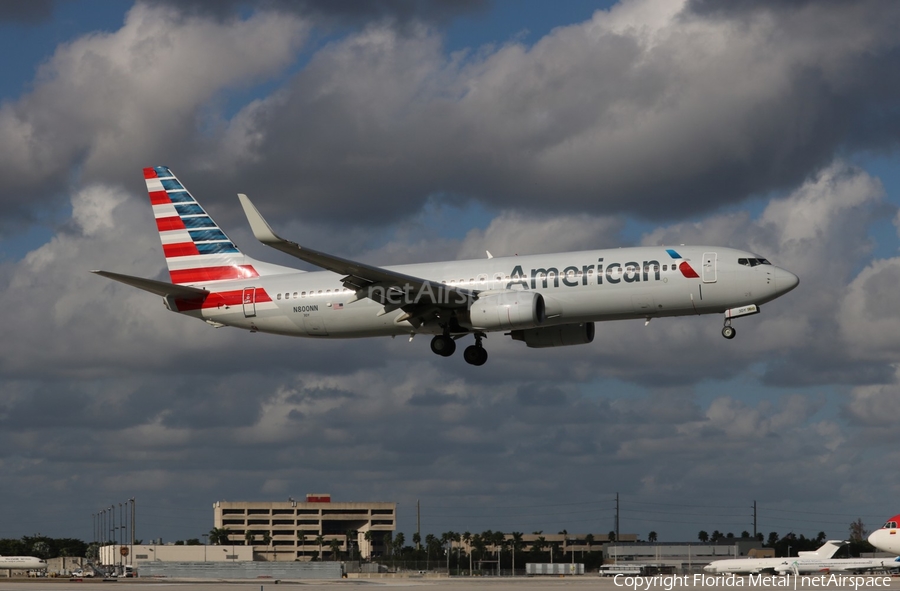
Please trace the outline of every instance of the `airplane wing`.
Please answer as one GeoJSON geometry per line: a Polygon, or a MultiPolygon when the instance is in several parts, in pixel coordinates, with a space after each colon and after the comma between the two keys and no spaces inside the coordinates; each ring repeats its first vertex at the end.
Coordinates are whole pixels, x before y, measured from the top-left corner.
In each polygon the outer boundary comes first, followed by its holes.
{"type": "Polygon", "coordinates": [[[402,308],[407,313],[397,321],[414,317],[439,316],[444,312],[467,308],[471,300],[477,297],[477,291],[461,289],[437,282],[346,259],[311,249],[279,237],[274,232],[246,195],[240,193],[238,196],[254,235],[262,243],[309,263],[343,276],[342,282],[345,288],[353,290],[356,294],[351,302],[364,298],[368,298],[384,305],[383,314],[402,308]]]}

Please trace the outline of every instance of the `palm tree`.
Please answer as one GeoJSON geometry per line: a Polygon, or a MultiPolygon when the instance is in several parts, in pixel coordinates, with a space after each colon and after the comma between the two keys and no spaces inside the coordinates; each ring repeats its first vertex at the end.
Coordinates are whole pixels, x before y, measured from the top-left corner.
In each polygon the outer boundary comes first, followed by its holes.
{"type": "Polygon", "coordinates": [[[589,554],[592,550],[592,544],[594,543],[595,539],[593,535],[593,534],[588,533],[585,537],[585,541],[588,547],[588,552],[589,554]]]}
{"type": "Polygon", "coordinates": [[[399,532],[394,536],[393,545],[397,556],[402,557],[402,552],[405,541],[405,537],[403,533],[399,532]]]}
{"type": "Polygon", "coordinates": [[[698,539],[703,543],[704,543],[708,542],[709,538],[709,534],[704,530],[700,530],[698,534],[698,539]]]}
{"type": "MultiPolygon", "coordinates": [[[[272,537],[269,531],[264,531],[262,535],[262,539],[263,545],[264,545],[268,548],[271,548],[272,538],[272,537]]],[[[274,557],[273,555],[273,559],[274,561],[274,557]]]]}
{"type": "Polygon", "coordinates": [[[320,533],[315,539],[316,544],[318,545],[319,554],[318,558],[321,562],[323,558],[323,553],[322,549],[324,542],[324,538],[320,533]]]}
{"type": "Polygon", "coordinates": [[[224,528],[212,528],[209,533],[209,542],[213,545],[225,545],[230,543],[229,536],[230,533],[228,529],[224,528]]]}
{"type": "Polygon", "coordinates": [[[334,538],[329,543],[332,555],[332,559],[336,561],[339,560],[339,555],[341,548],[341,544],[340,539],[334,538]]]}
{"type": "Polygon", "coordinates": [[[244,539],[245,537],[245,545],[251,546],[254,542],[254,535],[251,530],[250,532],[249,529],[245,534],[244,539]]]}
{"type": "Polygon", "coordinates": [[[346,535],[347,541],[347,548],[350,561],[353,560],[353,545],[358,539],[358,531],[353,529],[352,529],[347,531],[346,535]]]}
{"type": "Polygon", "coordinates": [[[431,553],[433,548],[435,537],[433,534],[427,534],[425,539],[426,561],[426,570],[430,570],[430,561],[431,553]]]}
{"type": "Polygon", "coordinates": [[[469,572],[469,576],[472,576],[472,555],[470,541],[471,543],[471,532],[465,531],[462,535],[462,539],[466,544],[467,548],[467,552],[469,556],[470,567],[469,572]]]}
{"type": "Polygon", "coordinates": [[[522,548],[522,532],[515,531],[511,534],[512,536],[512,540],[510,540],[510,548],[512,548],[512,576],[516,576],[516,548],[522,548]]]}
{"type": "Polygon", "coordinates": [[[656,543],[657,541],[657,532],[653,531],[650,531],[648,535],[648,541],[651,543],[656,543]]]}
{"type": "Polygon", "coordinates": [[[367,543],[368,547],[368,559],[371,559],[373,554],[373,534],[371,530],[366,530],[363,535],[364,539],[367,543]]]}
{"type": "Polygon", "coordinates": [[[305,532],[299,531],[297,535],[298,539],[299,552],[301,557],[304,555],[305,551],[304,549],[306,536],[305,532]]]}
{"type": "Polygon", "coordinates": [[[495,551],[497,559],[497,575],[500,576],[500,552],[502,547],[505,543],[505,536],[502,532],[498,531],[497,532],[493,532],[491,541],[495,547],[495,551]]]}

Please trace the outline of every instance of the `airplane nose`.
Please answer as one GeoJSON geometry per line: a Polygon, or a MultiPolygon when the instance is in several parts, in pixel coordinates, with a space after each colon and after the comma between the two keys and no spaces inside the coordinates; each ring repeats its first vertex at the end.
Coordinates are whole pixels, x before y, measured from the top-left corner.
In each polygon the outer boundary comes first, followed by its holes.
{"type": "Polygon", "coordinates": [[[875,534],[878,534],[880,530],[876,530],[870,534],[867,539],[868,543],[874,546],[876,546],[876,542],[881,537],[875,534]]]}
{"type": "Polygon", "coordinates": [[[786,270],[779,267],[775,267],[774,274],[775,285],[779,292],[782,294],[786,293],[796,288],[799,283],[799,278],[794,274],[786,270]]]}
{"type": "Polygon", "coordinates": [[[714,570],[712,566],[711,565],[707,565],[703,567],[703,570],[707,572],[713,572],[714,570]]]}

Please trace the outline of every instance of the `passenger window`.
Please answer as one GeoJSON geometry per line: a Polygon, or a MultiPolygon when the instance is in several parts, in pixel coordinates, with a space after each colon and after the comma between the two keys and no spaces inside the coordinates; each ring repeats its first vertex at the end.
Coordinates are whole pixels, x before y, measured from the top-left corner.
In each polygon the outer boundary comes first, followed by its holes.
{"type": "Polygon", "coordinates": [[[307,292],[303,291],[301,293],[301,298],[305,298],[306,297],[306,293],[307,292]]]}
{"type": "Polygon", "coordinates": [[[317,292],[320,296],[323,292],[322,290],[318,290],[319,291],[317,292]]]}
{"type": "Polygon", "coordinates": [[[278,293],[277,296],[277,300],[281,300],[282,298],[282,297],[281,293],[278,293]]]}

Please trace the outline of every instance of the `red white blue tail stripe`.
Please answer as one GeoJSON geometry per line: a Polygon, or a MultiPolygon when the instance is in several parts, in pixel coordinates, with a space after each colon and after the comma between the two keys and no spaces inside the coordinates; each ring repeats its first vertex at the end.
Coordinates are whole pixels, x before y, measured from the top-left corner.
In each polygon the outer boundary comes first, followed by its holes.
{"type": "Polygon", "coordinates": [[[171,279],[174,284],[199,284],[217,281],[254,278],[260,276],[249,259],[243,255],[168,168],[164,166],[144,168],[144,176],[171,279]]]}

